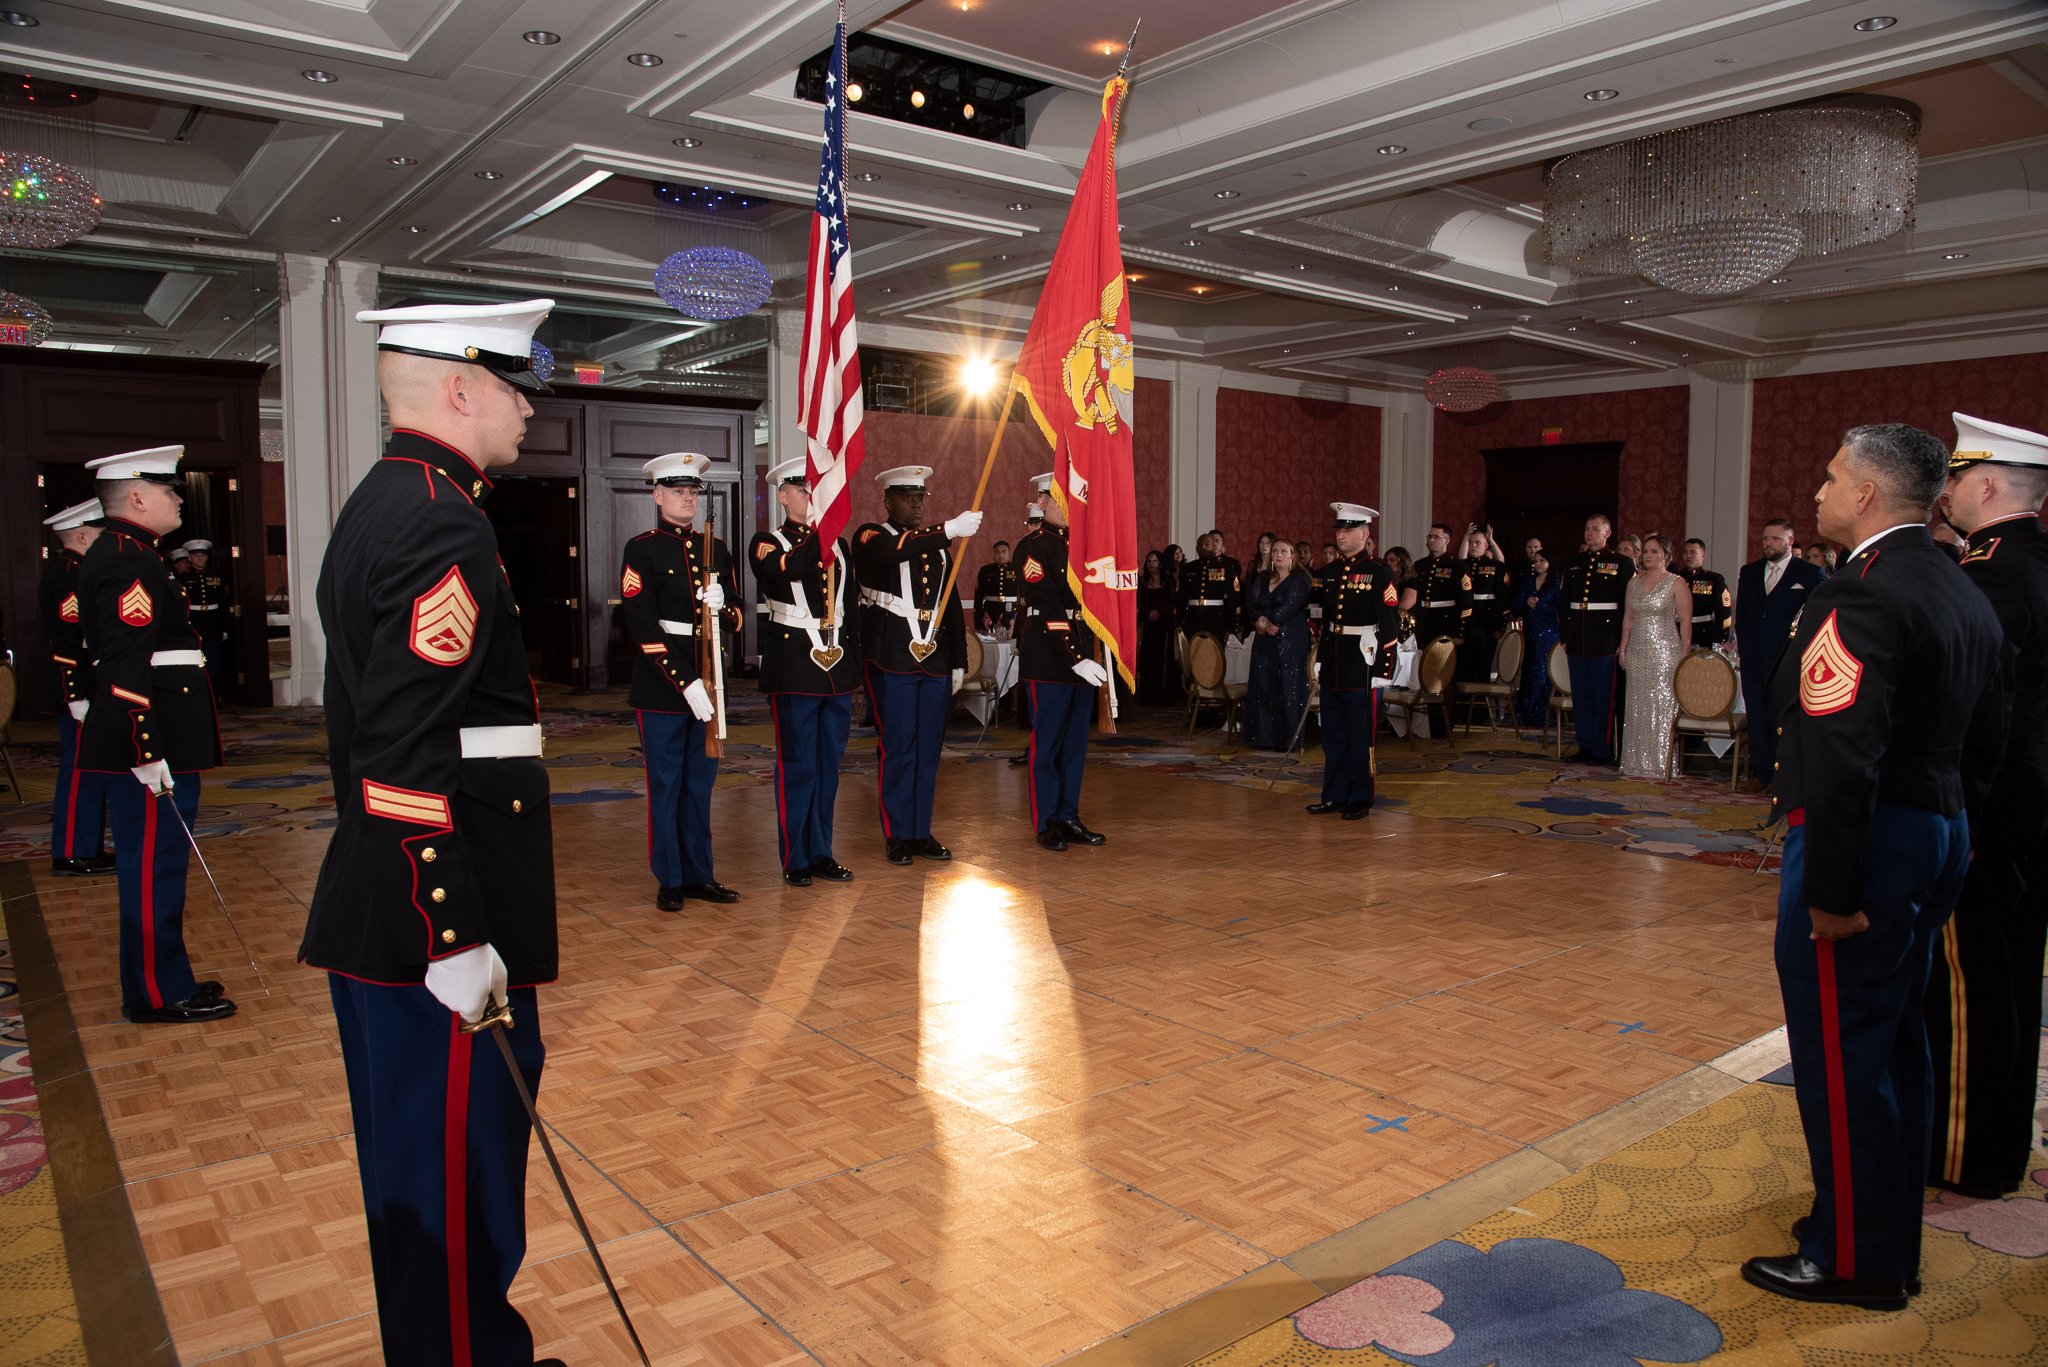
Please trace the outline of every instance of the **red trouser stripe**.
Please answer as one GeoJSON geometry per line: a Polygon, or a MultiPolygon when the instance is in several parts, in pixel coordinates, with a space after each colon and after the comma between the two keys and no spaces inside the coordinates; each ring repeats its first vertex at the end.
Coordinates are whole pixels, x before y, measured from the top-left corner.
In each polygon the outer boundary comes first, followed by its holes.
{"type": "Polygon", "coordinates": [[[70,783],[66,799],[66,827],[65,842],[62,858],[74,859],[77,842],[77,814],[78,798],[82,777],[79,767],[79,754],[82,738],[82,724],[74,724],[71,729],[72,737],[68,759],[71,767],[70,783]]]}
{"type": "Polygon", "coordinates": [[[1844,1064],[1841,1047],[1834,941],[1815,940],[1817,959],[1835,1208],[1836,1260],[1832,1272],[1843,1279],[1855,1277],[1853,1188],[1844,1064]]]}
{"type": "Polygon", "coordinates": [[[466,1248],[466,1163],[468,1096],[470,1078],[472,1036],[461,1031],[461,1017],[452,1013],[444,1121],[444,1209],[452,1367],[471,1367],[471,1355],[466,1248]]]}
{"type": "Polygon", "coordinates": [[[1027,776],[1029,788],[1031,817],[1034,831],[1041,830],[1043,826],[1039,814],[1039,804],[1035,782],[1038,721],[1040,714],[1035,681],[1029,681],[1026,685],[1033,721],[1027,745],[1027,776]]]}
{"type": "Polygon", "coordinates": [[[648,798],[648,813],[646,851],[651,866],[654,843],[653,836],[654,827],[653,790],[651,770],[651,759],[648,753],[644,729],[644,718],[640,711],[636,709],[636,729],[639,736],[643,757],[643,775],[646,782],[648,798]]]}
{"type": "Polygon", "coordinates": [[[147,795],[146,799],[143,846],[139,872],[141,907],[141,926],[144,982],[151,1009],[161,1008],[164,1004],[157,979],[155,961],[156,937],[154,897],[157,821],[157,802],[171,800],[168,796],[147,795]]]}
{"type": "Polygon", "coordinates": [[[781,698],[770,696],[771,718],[776,747],[775,781],[777,805],[779,852],[781,860],[786,870],[789,863],[791,846],[787,810],[783,746],[780,725],[781,698]]]}

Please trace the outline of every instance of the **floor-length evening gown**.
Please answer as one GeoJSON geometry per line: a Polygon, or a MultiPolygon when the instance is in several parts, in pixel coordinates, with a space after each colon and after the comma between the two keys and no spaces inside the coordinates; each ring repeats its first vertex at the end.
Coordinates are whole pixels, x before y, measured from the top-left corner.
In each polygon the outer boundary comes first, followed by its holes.
{"type": "Polygon", "coordinates": [[[1679,711],[1672,680],[1682,652],[1675,616],[1674,587],[1685,582],[1679,575],[1668,573],[1655,588],[1644,589],[1639,575],[1626,586],[1633,619],[1625,662],[1628,682],[1620,768],[1625,776],[1640,778],[1671,778],[1671,734],[1679,711]]]}

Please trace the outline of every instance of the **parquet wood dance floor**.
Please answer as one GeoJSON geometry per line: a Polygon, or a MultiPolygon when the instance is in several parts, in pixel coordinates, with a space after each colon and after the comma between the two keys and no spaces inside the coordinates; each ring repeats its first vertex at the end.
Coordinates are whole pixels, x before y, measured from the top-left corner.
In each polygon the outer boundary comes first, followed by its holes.
{"type": "MultiPolygon", "coordinates": [[[[1384,813],[1358,824],[1304,816],[1298,799],[1137,769],[1093,767],[1084,812],[1111,843],[1052,855],[1030,841],[1022,769],[947,759],[934,824],[956,861],[895,869],[882,861],[871,786],[851,777],[842,787],[837,852],[857,881],[789,890],[777,878],[771,787],[722,788],[715,799],[716,867],[743,902],[658,913],[644,859],[644,806],[628,801],[556,807],[563,980],[541,994],[549,1056],[540,1105],[650,1350],[661,1364],[1036,1366],[1091,1348],[1177,1306],[1257,1301],[1256,1289],[1352,1227],[1498,1165],[1692,1073],[1781,1023],[1769,949],[1775,878],[1384,813]]],[[[181,1361],[324,1367],[378,1359],[346,1094],[323,975],[292,963],[326,835],[275,831],[206,842],[207,855],[262,967],[257,981],[194,868],[187,921],[198,965],[225,980],[242,1013],[218,1027],[131,1027],[118,1019],[113,883],[37,883],[181,1361]]],[[[530,1256],[514,1293],[548,1353],[593,1366],[632,1360],[598,1281],[536,1155],[529,1193],[530,1256]]],[[[1448,1210],[1444,1235],[1473,1216],[1448,1210]]]]}

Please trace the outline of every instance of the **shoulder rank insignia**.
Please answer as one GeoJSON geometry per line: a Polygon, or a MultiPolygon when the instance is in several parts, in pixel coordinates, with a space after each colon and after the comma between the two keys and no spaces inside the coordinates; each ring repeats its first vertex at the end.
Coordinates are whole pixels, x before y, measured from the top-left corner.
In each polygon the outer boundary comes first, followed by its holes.
{"type": "Polygon", "coordinates": [[[622,596],[628,598],[637,596],[644,586],[642,578],[636,569],[629,565],[624,570],[622,577],[622,596]]]}
{"type": "Polygon", "coordinates": [[[1724,608],[1732,607],[1732,593],[1728,588],[1723,588],[1720,595],[1721,603],[1724,608]]]}
{"type": "Polygon", "coordinates": [[[2002,538],[1993,537],[1980,547],[1972,547],[1961,559],[1962,565],[1990,559],[1999,545],[2002,538]]]}
{"type": "Polygon", "coordinates": [[[1842,711],[1853,705],[1859,688],[1863,664],[1847,648],[1838,630],[1838,613],[1831,612],[1825,623],[1808,645],[1801,658],[1801,701],[1804,711],[1810,716],[1823,716],[1842,711]]]}
{"type": "Polygon", "coordinates": [[[1044,568],[1035,556],[1028,556],[1022,568],[1022,577],[1029,582],[1037,583],[1043,580],[1045,573],[1044,568]]]}
{"type": "Polygon", "coordinates": [[[762,561],[774,555],[777,549],[775,543],[768,541],[761,541],[755,547],[755,554],[757,561],[762,561]]]}
{"type": "Polygon", "coordinates": [[[1397,606],[1399,601],[1399,594],[1394,584],[1390,582],[1385,586],[1382,597],[1384,604],[1388,606],[1397,606]]]}
{"type": "Polygon", "coordinates": [[[454,566],[437,585],[415,601],[409,643],[414,653],[429,663],[445,666],[460,665],[471,655],[478,612],[477,605],[460,572],[459,566],[454,566]]]}
{"type": "Polygon", "coordinates": [[[137,579],[121,596],[118,604],[119,618],[126,624],[139,627],[147,625],[153,620],[153,602],[149,593],[137,579]]]}
{"type": "Polygon", "coordinates": [[[78,595],[74,592],[67,595],[61,602],[58,609],[58,614],[61,620],[74,623],[80,620],[80,609],[78,595]]]}
{"type": "Polygon", "coordinates": [[[859,535],[860,543],[865,544],[880,535],[879,529],[873,527],[863,528],[859,535]]]}
{"type": "Polygon", "coordinates": [[[1469,592],[1472,588],[1473,581],[1471,574],[1467,574],[1461,577],[1461,589],[1469,592]]]}

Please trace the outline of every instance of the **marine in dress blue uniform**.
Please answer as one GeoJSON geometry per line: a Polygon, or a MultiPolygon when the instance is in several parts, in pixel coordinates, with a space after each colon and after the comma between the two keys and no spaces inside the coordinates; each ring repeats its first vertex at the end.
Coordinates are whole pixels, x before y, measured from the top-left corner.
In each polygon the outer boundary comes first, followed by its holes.
{"type": "MultiPolygon", "coordinates": [[[[1459,652],[1458,678],[1471,682],[1487,682],[1492,678],[1494,656],[1509,619],[1510,587],[1504,561],[1484,553],[1468,555],[1461,584],[1468,607],[1459,652]]],[[[1474,529],[1467,533],[1467,551],[1473,539],[1484,539],[1486,549],[1498,553],[1491,532],[1474,529]]]]}
{"type": "Polygon", "coordinates": [[[191,569],[180,579],[187,593],[189,610],[207,660],[207,672],[217,698],[235,683],[230,640],[233,611],[228,580],[221,574],[211,572],[214,547],[210,540],[199,538],[186,541],[182,548],[191,569]]]}
{"type": "Polygon", "coordinates": [[[390,1367],[526,1367],[534,1362],[532,1333],[507,1296],[525,1252],[525,1177],[531,1128],[498,1048],[462,1030],[494,1003],[510,1003],[507,1041],[527,1086],[538,1094],[544,1056],[535,985],[555,979],[558,959],[549,793],[537,708],[518,611],[483,504],[493,488],[487,471],[515,460],[530,408],[522,392],[547,390],[529,371],[530,337],[552,301],[519,304],[408,308],[358,313],[358,321],[381,322],[379,376],[394,427],[389,445],[340,509],[315,594],[327,644],[324,698],[338,821],[315,890],[299,959],[327,971],[351,1102],[385,1363],[390,1367]]]}
{"type": "Polygon", "coordinates": [[[691,528],[709,459],[699,453],[679,452],[658,456],[642,466],[658,507],[657,527],[628,541],[623,553],[621,596],[627,629],[637,648],[628,701],[635,709],[645,764],[649,807],[649,860],[658,885],[656,907],[678,912],[688,897],[715,903],[736,902],[740,894],[716,881],[713,870],[710,806],[718,760],[705,752],[707,732],[715,725],[714,706],[707,687],[708,652],[719,643],[702,641],[701,605],[737,632],[741,622],[736,605],[740,599],[725,543],[691,528]]]}
{"type": "Polygon", "coordinates": [[[1182,630],[1189,636],[1208,631],[1222,644],[1240,630],[1243,592],[1243,578],[1240,563],[1217,550],[1220,533],[1211,531],[1198,540],[1199,557],[1181,568],[1182,630]]]}
{"type": "Polygon", "coordinates": [[[1680,574],[1688,586],[1691,604],[1691,641],[1694,649],[1711,649],[1729,640],[1733,626],[1733,598],[1725,577],[1704,565],[1706,546],[1700,538],[1689,538],[1682,545],[1680,574]]]}
{"type": "Polygon", "coordinates": [[[1044,511],[1043,526],[1020,540],[1016,553],[1022,600],[1017,642],[1020,677],[1031,696],[1033,722],[1029,745],[1029,813],[1038,844],[1049,850],[1064,851],[1071,844],[1100,847],[1107,839],[1080,820],[1080,796],[1085,767],[1089,726],[1096,709],[1098,692],[1110,675],[1082,639],[1090,633],[1068,576],[1069,550],[1066,516],[1051,492],[1052,473],[1034,479],[1039,491],[1036,505],[1044,511]]]}
{"type": "Polygon", "coordinates": [[[1376,681],[1389,677],[1399,630],[1399,590],[1385,561],[1369,553],[1368,528],[1379,512],[1359,503],[1333,502],[1332,507],[1338,556],[1316,571],[1324,621],[1316,659],[1325,763],[1321,796],[1305,810],[1316,815],[1339,813],[1345,820],[1363,819],[1375,800],[1373,748],[1377,727],[1376,681]]]}
{"type": "Polygon", "coordinates": [[[184,485],[176,473],[183,447],[168,446],[90,461],[109,517],[81,563],[77,593],[95,676],[77,764],[86,771],[105,774],[108,811],[115,847],[120,906],[120,954],[123,1013],[133,1023],[171,1023],[216,1020],[235,1013],[218,982],[196,980],[184,942],[183,921],[190,850],[186,833],[195,819],[201,787],[199,773],[220,764],[221,752],[213,699],[184,598],[157,550],[158,538],[178,526],[184,485]]]}
{"type": "Polygon", "coordinates": [[[1932,1076],[1922,1002],[1933,944],[1953,907],[1969,858],[1961,767],[1965,741],[1996,668],[2001,632],[1991,607],[1933,542],[1923,524],[1943,482],[1949,451],[1924,431],[1893,424],[1850,429],[1819,492],[1821,534],[1855,548],[1838,573],[1813,590],[1770,693],[1782,734],[1776,798],[1789,828],[1783,851],[1775,951],[1799,1109],[1816,1193],[1794,1255],[1749,1259],[1744,1278],[1781,1296],[1901,1310],[1918,1281],[1923,1185],[1928,1170],[1932,1076]]]}
{"type": "Polygon", "coordinates": [[[78,763],[82,721],[88,711],[93,689],[78,582],[84,553],[98,536],[105,511],[96,497],[61,511],[43,521],[59,544],[46,562],[38,592],[39,613],[50,648],[59,705],[59,755],[52,809],[51,856],[53,874],[64,876],[96,876],[113,872],[115,860],[103,851],[106,831],[104,776],[85,772],[78,763]]]}
{"type": "Polygon", "coordinates": [[[1560,600],[1560,639],[1566,650],[1571,684],[1577,751],[1569,758],[1571,762],[1613,763],[1616,758],[1616,679],[1622,619],[1628,583],[1634,572],[1634,563],[1606,546],[1612,529],[1607,517],[1597,514],[1587,520],[1585,531],[1587,549],[1572,560],[1563,573],[1560,600]]]}
{"type": "Polygon", "coordinates": [[[833,827],[841,764],[851,725],[853,695],[859,686],[858,621],[847,611],[856,598],[848,542],[837,541],[828,567],[822,540],[813,528],[806,457],[799,456],[770,469],[765,476],[785,517],[778,528],[756,534],[746,557],[768,613],[761,634],[761,689],[768,697],[775,730],[778,845],[785,883],[808,887],[815,878],[844,883],[855,876],[833,857],[833,827]]]}
{"type": "Polygon", "coordinates": [[[960,512],[941,526],[924,525],[923,509],[930,466],[912,465],[880,471],[875,478],[884,489],[887,521],[862,525],[855,534],[853,554],[862,607],[859,631],[864,677],[877,730],[879,800],[886,856],[891,864],[909,864],[915,854],[942,861],[952,855],[930,832],[937,774],[952,697],[963,681],[966,661],[964,619],[957,593],[940,600],[947,580],[951,540],[976,533],[983,519],[979,511],[960,512]]]}
{"type": "Polygon", "coordinates": [[[1470,581],[1465,560],[1450,553],[1450,527],[1437,522],[1426,531],[1426,543],[1429,553],[1415,563],[1412,577],[1418,596],[1413,611],[1416,645],[1425,648],[1437,638],[1462,639],[1472,609],[1470,581]]]}
{"type": "Polygon", "coordinates": [[[2048,490],[2048,435],[1954,413],[1959,436],[1949,470],[1948,521],[1969,536],[1961,571],[1994,608],[2003,632],[1994,721],[1974,733],[1963,765],[1972,859],[1955,911],[1938,941],[1925,1005],[1935,1078],[1931,1183],[1975,1197],[1994,1198],[2018,1190],[2030,1167],[2035,1126],[2044,950],[2048,950],[2048,875],[2048,541],[2037,512],[2048,490]]]}
{"type": "Polygon", "coordinates": [[[997,542],[992,549],[996,559],[980,568],[977,575],[975,602],[975,628],[980,631],[1013,631],[1018,604],[1019,585],[1014,557],[1009,542],[997,542]]]}

